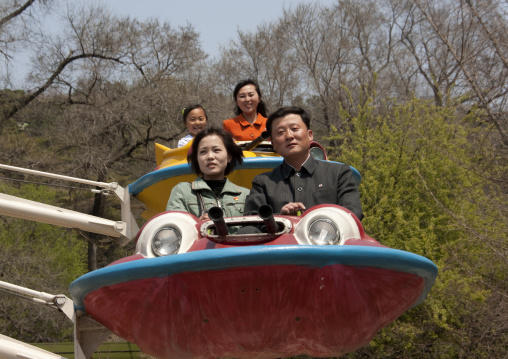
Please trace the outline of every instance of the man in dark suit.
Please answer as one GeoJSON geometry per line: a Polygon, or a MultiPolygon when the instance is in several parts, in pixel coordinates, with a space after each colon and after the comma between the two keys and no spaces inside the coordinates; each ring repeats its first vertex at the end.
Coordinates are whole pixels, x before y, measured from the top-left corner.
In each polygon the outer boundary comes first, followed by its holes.
{"type": "Polygon", "coordinates": [[[358,188],[353,180],[351,168],[347,165],[334,162],[315,160],[310,154],[310,146],[313,139],[313,135],[310,129],[310,117],[304,110],[298,107],[284,107],[271,114],[267,121],[267,130],[271,137],[274,150],[284,158],[284,162],[272,171],[256,176],[253,181],[250,193],[246,199],[245,214],[255,214],[261,205],[267,204],[271,206],[274,212],[283,215],[295,215],[313,206],[321,204],[337,204],[350,210],[361,220],[363,216],[358,188]]]}

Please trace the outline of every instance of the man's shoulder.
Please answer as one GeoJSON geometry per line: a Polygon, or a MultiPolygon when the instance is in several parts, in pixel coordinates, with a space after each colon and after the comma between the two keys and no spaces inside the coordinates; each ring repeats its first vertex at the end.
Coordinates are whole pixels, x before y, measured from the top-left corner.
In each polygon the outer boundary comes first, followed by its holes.
{"type": "Polygon", "coordinates": [[[260,181],[267,180],[271,180],[275,178],[280,178],[282,175],[282,165],[278,165],[278,166],[271,170],[257,175],[254,178],[254,180],[258,180],[260,181]]]}
{"type": "Polygon", "coordinates": [[[325,169],[327,170],[332,169],[341,170],[350,168],[350,166],[346,164],[338,162],[332,161],[319,160],[315,160],[315,163],[316,167],[325,169]]]}

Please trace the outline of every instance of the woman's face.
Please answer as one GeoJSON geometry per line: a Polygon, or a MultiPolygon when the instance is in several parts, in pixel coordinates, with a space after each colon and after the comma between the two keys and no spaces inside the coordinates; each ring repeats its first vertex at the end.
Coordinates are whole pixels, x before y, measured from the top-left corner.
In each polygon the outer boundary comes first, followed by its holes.
{"type": "Polygon", "coordinates": [[[237,94],[236,99],[236,103],[242,112],[244,114],[248,114],[257,113],[257,109],[260,99],[258,94],[254,85],[249,84],[242,87],[237,94]]]}
{"type": "Polygon", "coordinates": [[[220,180],[224,179],[224,173],[228,163],[232,160],[228,153],[221,138],[216,135],[210,135],[203,138],[198,145],[198,152],[197,156],[199,167],[205,180],[220,180]]]}
{"type": "Polygon", "coordinates": [[[207,120],[203,108],[196,108],[188,113],[185,122],[185,126],[188,130],[190,135],[194,137],[202,130],[206,128],[207,120]]]}

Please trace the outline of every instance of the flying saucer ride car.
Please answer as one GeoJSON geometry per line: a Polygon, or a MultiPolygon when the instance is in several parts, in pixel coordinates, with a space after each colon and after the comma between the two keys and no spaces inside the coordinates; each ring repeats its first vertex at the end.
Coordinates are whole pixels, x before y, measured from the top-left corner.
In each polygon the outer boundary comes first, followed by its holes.
{"type": "MultiPolygon", "coordinates": [[[[195,177],[186,161],[188,146],[176,150],[156,145],[157,169],[128,186],[128,191],[113,189],[125,207],[129,205],[132,196],[144,206],[143,216],[149,220],[137,232],[131,214],[125,208],[120,222],[99,224],[101,231],[125,240],[131,238],[137,242],[134,254],[76,279],[70,286],[75,318],[76,352],[87,359],[109,331],[137,345],[145,353],[160,358],[277,358],[304,354],[314,357],[340,356],[368,344],[379,330],[425,299],[437,275],[437,265],[422,256],[384,246],[366,234],[361,223],[351,211],[336,205],[321,205],[310,208],[302,216],[282,216],[272,213],[270,206],[261,206],[259,215],[224,218],[219,206],[209,210],[210,221],[203,221],[189,213],[164,211],[172,186],[182,181],[192,181],[195,177]],[[228,226],[264,225],[265,232],[253,234],[229,234],[228,226]]],[[[248,188],[254,176],[278,166],[283,160],[272,152],[268,143],[244,144],[244,164],[235,170],[230,180],[248,188]]],[[[324,149],[316,143],[310,153],[326,161],[324,149]]],[[[359,173],[354,169],[356,181],[360,181],[359,173]]]]}

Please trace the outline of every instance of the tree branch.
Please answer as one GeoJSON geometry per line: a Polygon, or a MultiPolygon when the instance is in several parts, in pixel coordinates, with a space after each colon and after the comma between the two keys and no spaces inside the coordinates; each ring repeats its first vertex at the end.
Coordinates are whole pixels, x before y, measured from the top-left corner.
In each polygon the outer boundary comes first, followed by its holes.
{"type": "Polygon", "coordinates": [[[445,44],[459,66],[462,72],[471,86],[475,92],[480,102],[484,107],[488,115],[490,120],[495,126],[501,136],[501,140],[504,146],[508,146],[508,136],[505,132],[489,105],[489,101],[485,97],[480,88],[469,72],[464,66],[463,62],[457,54],[453,46],[448,39],[441,32],[433,20],[431,16],[424,8],[420,1],[421,0],[415,0],[416,4],[425,17],[436,33],[441,39],[444,44],[445,44]]]}
{"type": "Polygon", "coordinates": [[[58,76],[62,73],[66,66],[75,61],[80,59],[89,58],[96,58],[114,61],[120,63],[124,63],[118,58],[116,58],[98,54],[92,54],[82,54],[68,57],[61,61],[56,69],[46,82],[34,92],[26,96],[22,99],[20,103],[14,106],[7,112],[5,116],[2,120],[4,122],[16,114],[20,110],[28,105],[32,101],[40,95],[52,85],[58,76]]]}
{"type": "Polygon", "coordinates": [[[22,6],[17,10],[9,14],[5,17],[1,19],[0,20],[0,28],[8,22],[17,16],[18,16],[22,13],[36,1],[34,0],[29,0],[22,6]]]}

